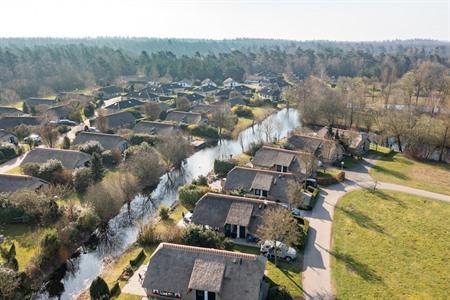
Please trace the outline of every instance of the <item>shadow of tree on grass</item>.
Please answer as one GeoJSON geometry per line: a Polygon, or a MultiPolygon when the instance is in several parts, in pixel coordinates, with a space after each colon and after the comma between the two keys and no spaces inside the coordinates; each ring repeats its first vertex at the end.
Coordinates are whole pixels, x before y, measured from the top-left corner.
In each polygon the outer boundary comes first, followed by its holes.
{"type": "Polygon", "coordinates": [[[367,265],[358,261],[348,254],[337,251],[333,251],[329,253],[334,257],[340,262],[344,263],[347,269],[355,273],[363,279],[368,282],[375,282],[382,283],[382,279],[381,276],[377,275],[374,270],[367,265]]]}
{"type": "Polygon", "coordinates": [[[367,229],[373,230],[380,233],[385,234],[384,228],[373,221],[370,217],[359,211],[355,209],[350,205],[351,206],[345,207],[339,207],[335,208],[341,211],[347,216],[357,223],[360,226],[367,229]]]}

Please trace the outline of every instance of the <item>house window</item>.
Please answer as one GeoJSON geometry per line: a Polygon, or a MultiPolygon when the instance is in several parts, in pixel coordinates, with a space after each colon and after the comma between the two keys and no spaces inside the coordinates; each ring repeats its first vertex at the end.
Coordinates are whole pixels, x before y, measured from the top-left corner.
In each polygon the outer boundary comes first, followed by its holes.
{"type": "Polygon", "coordinates": [[[268,191],[263,190],[262,192],[262,196],[265,197],[269,196],[268,195],[268,191]]]}
{"type": "Polygon", "coordinates": [[[282,172],[282,166],[280,165],[276,165],[276,171],[281,172],[282,172]]]}
{"type": "Polygon", "coordinates": [[[282,172],[288,172],[288,167],[287,166],[283,166],[283,168],[282,172]]]}
{"type": "Polygon", "coordinates": [[[261,190],[260,189],[256,189],[254,190],[255,194],[256,195],[260,196],[261,194],[261,190]]]}
{"type": "Polygon", "coordinates": [[[196,292],[196,300],[216,300],[215,293],[206,291],[202,291],[198,290],[196,292]]]}

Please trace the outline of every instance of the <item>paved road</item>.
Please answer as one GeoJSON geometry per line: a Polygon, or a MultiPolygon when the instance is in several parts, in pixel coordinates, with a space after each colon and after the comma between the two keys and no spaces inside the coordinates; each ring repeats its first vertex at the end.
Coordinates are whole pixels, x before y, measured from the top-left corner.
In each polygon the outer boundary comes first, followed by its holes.
{"type": "Polygon", "coordinates": [[[6,173],[10,170],[20,165],[21,162],[25,155],[26,154],[23,154],[19,156],[4,163],[0,165],[0,174],[5,173],[6,173]]]}
{"type": "MultiPolygon", "coordinates": [[[[302,281],[305,297],[307,299],[334,299],[334,295],[331,277],[330,256],[332,232],[332,224],[335,207],[339,199],[346,193],[353,190],[361,188],[373,188],[375,183],[367,172],[376,161],[370,159],[366,159],[353,169],[346,172],[347,181],[343,184],[338,184],[323,188],[319,197],[313,210],[306,215],[310,222],[310,227],[307,244],[304,252],[302,281]]],[[[392,190],[409,193],[443,201],[450,202],[450,196],[430,192],[394,184],[382,182],[377,182],[377,188],[392,190]]]]}

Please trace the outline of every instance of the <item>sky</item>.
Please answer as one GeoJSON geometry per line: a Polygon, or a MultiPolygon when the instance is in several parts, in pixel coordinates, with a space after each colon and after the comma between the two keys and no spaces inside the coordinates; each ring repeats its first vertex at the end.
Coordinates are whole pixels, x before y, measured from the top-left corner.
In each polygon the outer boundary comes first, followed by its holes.
{"type": "Polygon", "coordinates": [[[300,40],[376,41],[383,40],[423,38],[450,41],[450,0],[287,0],[118,0],[0,0],[0,37],[91,37],[104,36],[219,39],[244,38],[270,38],[300,40]]]}

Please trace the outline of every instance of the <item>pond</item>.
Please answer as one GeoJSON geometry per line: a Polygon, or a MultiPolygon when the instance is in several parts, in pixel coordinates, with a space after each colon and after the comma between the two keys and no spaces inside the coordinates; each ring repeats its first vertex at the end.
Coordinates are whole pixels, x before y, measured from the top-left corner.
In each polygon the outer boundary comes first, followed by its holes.
{"type": "Polygon", "coordinates": [[[294,109],[283,109],[271,115],[262,122],[241,132],[236,140],[223,140],[213,147],[203,149],[195,153],[186,160],[181,170],[170,173],[171,181],[166,175],[162,176],[160,183],[154,191],[148,196],[139,195],[133,200],[130,215],[124,206],[119,215],[110,221],[109,232],[106,239],[101,241],[96,249],[83,254],[69,261],[68,266],[62,279],[55,282],[50,282],[48,289],[39,294],[38,299],[57,299],[59,295],[61,299],[73,299],[85,289],[89,287],[91,281],[100,274],[104,258],[120,256],[130,245],[136,241],[140,224],[144,223],[154,216],[160,204],[169,206],[177,200],[177,189],[182,185],[201,175],[206,175],[212,170],[215,159],[226,159],[243,152],[254,142],[285,138],[290,131],[300,126],[299,115],[298,111],[294,109]]]}

